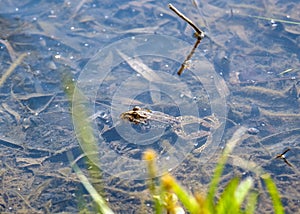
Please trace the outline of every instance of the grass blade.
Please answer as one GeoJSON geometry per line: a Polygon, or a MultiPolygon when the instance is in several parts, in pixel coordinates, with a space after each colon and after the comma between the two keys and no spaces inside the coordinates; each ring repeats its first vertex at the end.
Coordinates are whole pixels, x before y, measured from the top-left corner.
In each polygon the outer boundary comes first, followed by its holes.
{"type": "Polygon", "coordinates": [[[245,214],[251,214],[255,213],[256,206],[258,197],[258,193],[256,192],[250,192],[250,193],[247,199],[246,211],[245,214]]]}
{"type": "Polygon", "coordinates": [[[275,214],[283,214],[284,212],[284,210],[280,199],[280,195],[274,182],[269,174],[266,174],[261,176],[263,179],[266,185],[267,189],[269,193],[273,203],[273,207],[275,212],[275,214]]]}
{"type": "Polygon", "coordinates": [[[106,214],[113,214],[113,211],[107,206],[105,201],[102,197],[96,190],[87,178],[76,164],[75,163],[72,167],[76,174],[79,179],[80,179],[81,183],[85,188],[98,206],[101,213],[106,214]]]}
{"type": "Polygon", "coordinates": [[[239,208],[245,199],[250,190],[253,186],[253,179],[250,177],[249,177],[247,178],[241,182],[235,191],[234,196],[236,202],[237,202],[239,208]]]}
{"type": "Polygon", "coordinates": [[[210,185],[207,196],[207,201],[209,209],[213,214],[214,212],[214,197],[216,194],[216,190],[220,180],[221,176],[223,172],[224,167],[229,155],[237,143],[241,140],[243,136],[246,132],[246,128],[244,127],[240,127],[234,134],[233,136],[228,142],[218,163],[216,167],[215,172],[210,183],[210,185]]]}

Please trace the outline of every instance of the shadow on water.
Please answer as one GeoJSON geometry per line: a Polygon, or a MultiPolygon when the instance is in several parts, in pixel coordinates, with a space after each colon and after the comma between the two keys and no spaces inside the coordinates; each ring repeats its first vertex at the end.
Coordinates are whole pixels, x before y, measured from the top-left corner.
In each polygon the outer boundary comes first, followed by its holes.
{"type": "MultiPolygon", "coordinates": [[[[0,72],[2,77],[12,64],[25,52],[26,57],[20,61],[0,87],[0,117],[1,177],[0,212],[32,212],[36,213],[77,212],[92,201],[89,195],[83,190],[79,180],[72,171],[66,156],[70,150],[76,158],[82,152],[76,140],[68,101],[61,84],[60,67],[66,67],[71,74],[78,77],[87,63],[100,49],[123,38],[133,38],[146,33],[151,34],[173,36],[191,44],[187,49],[173,54],[181,54],[190,50],[194,42],[193,29],[173,14],[167,7],[169,2],[138,1],[89,1],[83,0],[67,1],[25,0],[27,1],[1,0],[0,5],[0,72]]],[[[198,47],[199,52],[211,63],[219,78],[224,79],[230,92],[226,96],[228,113],[226,127],[221,144],[208,162],[204,164],[200,160],[201,154],[191,152],[172,172],[182,184],[193,191],[205,190],[219,154],[226,141],[236,129],[238,124],[252,129],[246,139],[236,147],[225,170],[222,181],[224,185],[234,174],[243,177],[249,175],[255,177],[251,172],[251,167],[261,166],[271,174],[280,192],[287,213],[299,213],[299,170],[300,128],[299,95],[300,91],[299,74],[299,43],[300,25],[256,18],[255,15],[299,22],[299,6],[298,2],[274,1],[266,1],[246,4],[219,0],[206,2],[200,1],[183,2],[176,1],[172,3],[204,30],[207,35],[198,47]],[[250,161],[248,165],[242,166],[239,158],[250,161]],[[291,149],[283,157],[275,158],[288,148],[291,149]],[[250,165],[253,161],[257,166],[250,165]],[[286,164],[285,159],[292,165],[286,164]]],[[[139,151],[117,135],[111,113],[112,109],[120,106],[113,106],[112,99],[126,76],[135,73],[134,68],[125,60],[116,66],[97,89],[95,111],[99,116],[94,119],[99,135],[105,139],[112,151],[135,156],[139,151]]],[[[177,101],[167,94],[155,93],[159,89],[152,85],[151,94],[145,92],[142,96],[131,98],[125,96],[121,103],[129,109],[117,109],[123,112],[138,105],[175,116],[180,116],[176,102],[186,106],[194,102],[201,118],[211,114],[211,102],[213,98],[189,72],[187,68],[182,77],[193,93],[183,92],[177,101]]],[[[146,193],[146,184],[141,180],[126,180],[103,173],[103,180],[106,198],[117,213],[141,209],[150,212],[149,204],[151,199],[146,193]]],[[[181,62],[176,62],[166,58],[144,56],[140,59],[154,70],[176,74],[181,62]]],[[[262,194],[258,207],[260,213],[270,212],[271,204],[263,190],[265,188],[257,178],[256,185],[262,194]]],[[[155,142],[162,153],[174,145],[171,143],[179,137],[172,133],[155,142]]],[[[138,87],[143,87],[143,81],[138,83],[127,90],[128,94],[138,87]]],[[[201,138],[194,142],[199,147],[210,139],[201,138]]],[[[171,127],[164,126],[162,131],[173,132],[171,127]]],[[[136,128],[136,132],[147,134],[149,132],[136,128]]],[[[78,163],[84,169],[84,161],[78,163]]],[[[193,57],[190,62],[193,67],[193,57]]]]}

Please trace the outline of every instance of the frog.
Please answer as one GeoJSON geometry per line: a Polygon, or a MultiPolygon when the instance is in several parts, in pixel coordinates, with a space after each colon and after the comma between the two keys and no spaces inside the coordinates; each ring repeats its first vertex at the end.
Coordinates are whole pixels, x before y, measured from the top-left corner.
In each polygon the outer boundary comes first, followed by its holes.
{"type": "Polygon", "coordinates": [[[219,121],[215,114],[210,115],[202,118],[190,115],[182,116],[174,116],[158,111],[153,111],[147,108],[143,108],[136,106],[130,110],[123,112],[120,116],[120,118],[136,125],[139,124],[146,125],[152,121],[155,121],[166,125],[171,127],[173,132],[178,136],[184,139],[191,140],[206,137],[212,134],[212,129],[217,129],[220,125],[219,121]],[[191,124],[199,124],[201,129],[195,132],[187,133],[184,129],[185,126],[191,124]]]}

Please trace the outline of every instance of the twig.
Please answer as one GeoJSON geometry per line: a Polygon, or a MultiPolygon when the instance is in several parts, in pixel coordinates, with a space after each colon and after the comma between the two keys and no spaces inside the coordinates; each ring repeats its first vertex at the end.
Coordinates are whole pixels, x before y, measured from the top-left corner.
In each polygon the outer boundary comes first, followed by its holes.
{"type": "Polygon", "coordinates": [[[204,38],[204,36],[205,36],[203,31],[202,31],[188,18],[183,14],[176,8],[171,4],[169,3],[168,5],[171,10],[176,13],[176,14],[190,25],[191,25],[196,32],[197,39],[198,38],[200,37],[200,40],[204,38]]]}
{"type": "Polygon", "coordinates": [[[21,64],[22,61],[27,54],[26,53],[22,53],[24,54],[21,54],[17,60],[13,62],[7,70],[0,79],[0,88],[2,85],[5,81],[11,74],[19,64],[21,64]]]}
{"type": "Polygon", "coordinates": [[[6,40],[4,40],[0,39],[0,43],[4,45],[5,45],[6,48],[9,54],[12,61],[14,62],[17,58],[16,56],[17,56],[10,43],[6,40]]]}
{"type": "Polygon", "coordinates": [[[189,54],[186,58],[184,62],[182,63],[180,68],[177,73],[180,76],[182,74],[183,70],[187,68],[188,66],[188,61],[190,60],[199,44],[200,44],[201,39],[199,38],[197,38],[197,40],[193,47],[193,48],[189,54]]]}
{"type": "Polygon", "coordinates": [[[188,64],[189,59],[190,60],[201,41],[204,37],[205,36],[203,31],[198,28],[192,21],[179,11],[173,5],[169,3],[168,5],[171,10],[176,13],[176,14],[190,25],[191,25],[196,32],[195,31],[195,36],[197,39],[197,40],[194,45],[193,48],[189,54],[186,58],[184,62],[182,63],[180,68],[177,73],[180,76],[182,74],[183,70],[187,68],[188,64]]]}

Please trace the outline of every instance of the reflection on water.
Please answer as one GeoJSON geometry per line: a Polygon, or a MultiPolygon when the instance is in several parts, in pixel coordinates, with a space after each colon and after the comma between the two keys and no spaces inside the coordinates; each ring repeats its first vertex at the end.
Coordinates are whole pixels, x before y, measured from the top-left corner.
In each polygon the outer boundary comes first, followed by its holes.
{"type": "MultiPolygon", "coordinates": [[[[84,67],[98,50],[123,38],[135,38],[146,33],[150,34],[174,36],[187,42],[192,46],[194,42],[193,29],[173,14],[167,7],[168,1],[89,1],[81,0],[69,1],[1,0],[0,5],[0,64],[1,76],[23,52],[29,54],[4,83],[0,89],[1,103],[0,107],[1,147],[3,184],[5,191],[0,199],[1,211],[14,212],[21,208],[35,212],[42,212],[46,210],[53,212],[78,212],[77,205],[74,200],[78,180],[71,176],[65,152],[69,151],[78,152],[78,145],[75,139],[69,109],[69,105],[61,87],[60,70],[67,70],[77,78],[84,67]]],[[[299,129],[300,125],[299,100],[299,39],[300,25],[255,18],[259,16],[299,22],[299,3],[283,1],[263,1],[241,4],[236,1],[195,1],[171,2],[204,30],[207,35],[198,47],[199,53],[206,57],[220,77],[225,80],[230,93],[227,97],[228,116],[224,140],[228,139],[238,124],[259,130],[258,135],[251,135],[234,150],[233,156],[253,161],[263,167],[265,171],[270,172],[283,196],[287,213],[299,213],[299,129]],[[286,164],[282,158],[274,158],[288,148],[292,149],[285,154],[285,158],[293,167],[286,164]]],[[[137,210],[141,201],[149,199],[139,197],[135,190],[143,191],[146,187],[140,182],[127,182],[105,175],[104,179],[107,196],[118,212],[130,209],[137,210]]],[[[210,178],[209,174],[217,158],[212,158],[205,166],[199,165],[199,157],[195,155],[172,171],[181,178],[182,183],[189,186],[200,181],[205,185],[210,178]]],[[[105,114],[111,114],[111,108],[103,108],[103,104],[111,106],[111,98],[122,83],[122,77],[132,69],[124,60],[106,79],[99,88],[96,109],[105,114]]],[[[184,91],[175,101],[181,100],[187,107],[189,103],[196,103],[201,116],[209,115],[212,95],[207,96],[205,91],[187,71],[182,77],[195,94],[184,91]]],[[[123,99],[121,104],[142,105],[177,116],[178,111],[165,98],[163,94],[156,93],[158,85],[151,85],[153,93],[130,100],[123,99]]],[[[153,69],[175,74],[181,62],[175,62],[147,56],[142,60],[153,69]]],[[[249,173],[232,162],[228,167],[227,173],[242,175],[249,173]]],[[[112,124],[108,116],[104,119],[96,118],[100,130],[110,130],[112,124]]],[[[260,213],[268,210],[270,204],[267,200],[267,196],[263,196],[259,205],[260,213]]],[[[112,145],[123,146],[116,137],[112,145]]],[[[167,148],[171,145],[164,146],[166,141],[175,139],[163,139],[162,147],[167,148]]],[[[227,87],[215,86],[222,90],[227,87]]],[[[176,54],[183,55],[180,49],[176,54]]],[[[118,109],[123,112],[129,109],[118,109]]]]}

